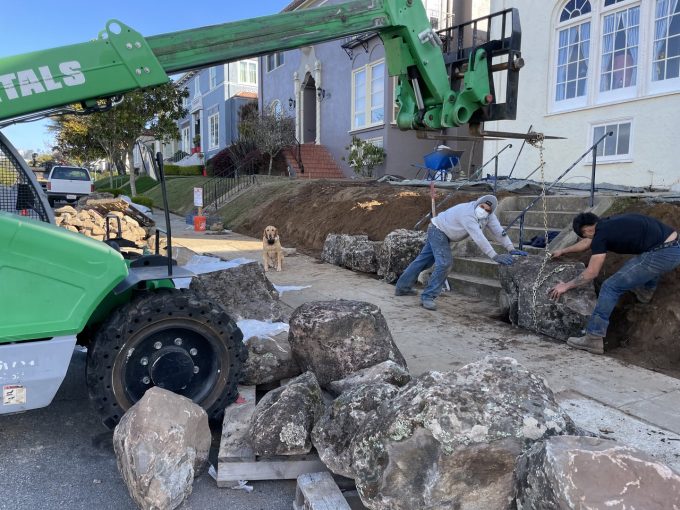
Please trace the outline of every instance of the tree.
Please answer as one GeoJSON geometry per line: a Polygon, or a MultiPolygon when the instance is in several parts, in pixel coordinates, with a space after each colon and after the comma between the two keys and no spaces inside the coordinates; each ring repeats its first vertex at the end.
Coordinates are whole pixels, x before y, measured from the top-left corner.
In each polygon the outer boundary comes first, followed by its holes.
{"type": "Polygon", "coordinates": [[[251,116],[241,119],[240,128],[245,136],[252,137],[253,141],[260,152],[269,156],[268,174],[271,175],[273,161],[276,156],[281,150],[296,143],[294,118],[290,117],[277,115],[272,112],[264,112],[259,116],[251,116]]]}
{"type": "Polygon", "coordinates": [[[180,137],[176,122],[188,112],[183,106],[183,98],[189,94],[185,89],[178,89],[171,82],[157,87],[131,92],[125,95],[123,102],[107,111],[84,116],[65,115],[56,119],[52,128],[56,133],[57,144],[63,152],[73,158],[96,159],[92,155],[101,150],[119,170],[126,167],[130,175],[131,195],[136,195],[133,152],[135,141],[143,134],[147,134],[161,141],[168,141],[180,137]]]}

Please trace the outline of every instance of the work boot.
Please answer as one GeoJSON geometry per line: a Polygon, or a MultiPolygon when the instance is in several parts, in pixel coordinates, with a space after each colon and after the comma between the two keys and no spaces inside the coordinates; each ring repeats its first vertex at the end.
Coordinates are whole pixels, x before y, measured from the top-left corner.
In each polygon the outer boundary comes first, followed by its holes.
{"type": "Polygon", "coordinates": [[[567,343],[570,347],[587,351],[596,354],[604,354],[603,341],[603,337],[590,334],[587,334],[582,337],[572,337],[568,338],[567,343]]]}
{"type": "Polygon", "coordinates": [[[411,288],[406,288],[404,289],[396,287],[398,288],[395,288],[395,296],[408,296],[417,295],[417,291],[411,288]]]}
{"type": "Polygon", "coordinates": [[[640,287],[635,288],[631,290],[639,303],[647,304],[651,302],[653,296],[656,289],[652,288],[640,287]]]}
{"type": "Polygon", "coordinates": [[[433,311],[436,311],[437,307],[436,303],[431,299],[423,299],[422,301],[422,305],[425,309],[433,311]]]}

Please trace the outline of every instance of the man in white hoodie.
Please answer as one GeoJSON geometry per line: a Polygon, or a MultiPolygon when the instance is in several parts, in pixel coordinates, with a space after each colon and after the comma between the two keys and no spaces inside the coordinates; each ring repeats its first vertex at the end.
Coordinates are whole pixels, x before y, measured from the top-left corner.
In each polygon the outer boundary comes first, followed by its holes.
{"type": "Polygon", "coordinates": [[[427,234],[427,240],[420,254],[405,270],[396,283],[395,295],[400,296],[417,294],[413,287],[420,272],[434,265],[435,267],[431,275],[427,286],[421,294],[421,302],[423,307],[429,310],[436,310],[435,300],[440,292],[453,263],[450,242],[464,240],[469,236],[489,258],[500,264],[509,265],[513,263],[512,255],[526,256],[527,252],[516,250],[508,236],[503,236],[503,229],[494,213],[498,203],[494,195],[485,195],[475,201],[459,204],[444,211],[432,219],[427,234]],[[488,228],[494,239],[506,248],[508,254],[497,254],[485,236],[483,230],[488,228]]]}

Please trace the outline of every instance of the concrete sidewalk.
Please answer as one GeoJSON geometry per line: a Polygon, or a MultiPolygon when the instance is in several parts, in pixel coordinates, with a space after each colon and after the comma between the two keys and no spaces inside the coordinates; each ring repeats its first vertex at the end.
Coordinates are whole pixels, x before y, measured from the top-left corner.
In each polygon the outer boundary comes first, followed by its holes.
{"type": "MultiPolygon", "coordinates": [[[[438,301],[439,311],[432,312],[422,309],[418,296],[394,297],[394,287],[369,275],[360,274],[321,262],[311,257],[297,254],[285,258],[283,272],[268,272],[269,279],[276,285],[310,286],[302,290],[282,293],[281,301],[293,308],[311,300],[348,299],[367,301],[380,307],[387,321],[395,341],[406,359],[411,372],[416,375],[429,370],[447,371],[489,355],[514,357],[526,367],[546,378],[558,398],[578,424],[605,437],[614,438],[637,445],[680,471],[680,380],[634,366],[626,365],[615,359],[575,350],[544,336],[534,334],[497,320],[497,303],[487,303],[445,292],[438,301]]],[[[197,234],[180,228],[179,222],[174,232],[175,243],[199,253],[210,253],[228,259],[244,257],[261,262],[261,241],[233,233],[225,235],[197,234]]]]}

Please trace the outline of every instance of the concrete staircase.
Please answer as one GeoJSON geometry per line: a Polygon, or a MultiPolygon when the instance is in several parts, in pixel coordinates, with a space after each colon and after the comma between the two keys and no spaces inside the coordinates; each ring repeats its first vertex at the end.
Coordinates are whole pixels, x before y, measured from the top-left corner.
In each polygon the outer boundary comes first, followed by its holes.
{"type": "Polygon", "coordinates": [[[326,147],[322,145],[318,145],[311,143],[300,144],[300,158],[305,171],[302,174],[296,158],[297,147],[291,147],[284,150],[283,155],[287,164],[294,170],[297,178],[304,178],[317,179],[321,178],[332,179],[338,179],[345,178],[345,176],[326,147]]]}
{"type": "MultiPolygon", "coordinates": [[[[448,278],[449,285],[454,292],[490,301],[495,307],[501,288],[498,273],[498,264],[487,258],[474,242],[468,239],[453,245],[454,264],[453,269],[448,278]]],[[[546,197],[548,231],[571,231],[571,223],[575,215],[589,209],[589,196],[551,195],[546,197]]],[[[517,217],[524,208],[533,200],[536,196],[516,196],[506,198],[501,201],[496,213],[502,225],[506,226],[517,217]]],[[[535,236],[545,236],[542,201],[540,199],[525,216],[523,241],[527,243],[535,236]]],[[[519,222],[507,232],[516,247],[519,243],[519,222]]],[[[544,248],[535,248],[526,245],[522,248],[532,254],[540,254],[544,252],[544,248]]],[[[501,244],[491,243],[497,253],[507,253],[501,244]]],[[[551,245],[563,238],[566,232],[563,232],[551,245]]]]}

